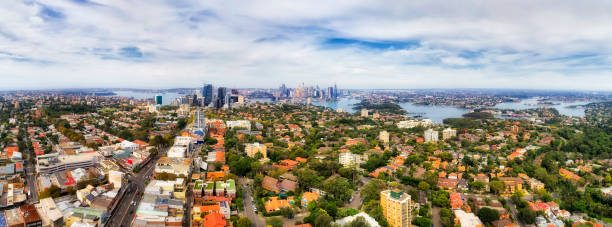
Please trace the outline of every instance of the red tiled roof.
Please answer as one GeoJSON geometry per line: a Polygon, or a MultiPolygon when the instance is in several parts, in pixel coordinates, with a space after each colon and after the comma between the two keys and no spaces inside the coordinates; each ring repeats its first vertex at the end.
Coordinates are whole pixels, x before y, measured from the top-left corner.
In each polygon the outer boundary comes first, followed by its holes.
{"type": "Polygon", "coordinates": [[[204,226],[209,227],[224,227],[228,224],[227,223],[223,215],[219,213],[211,213],[207,215],[204,218],[203,222],[204,226]]]}
{"type": "Polygon", "coordinates": [[[267,190],[272,191],[278,192],[279,190],[277,184],[278,186],[278,180],[274,178],[267,176],[265,176],[262,183],[262,187],[267,190]]]}

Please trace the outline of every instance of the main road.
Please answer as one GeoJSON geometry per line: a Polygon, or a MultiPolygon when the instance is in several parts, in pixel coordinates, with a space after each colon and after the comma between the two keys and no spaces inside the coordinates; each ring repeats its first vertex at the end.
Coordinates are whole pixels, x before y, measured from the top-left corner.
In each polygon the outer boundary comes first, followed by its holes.
{"type": "Polygon", "coordinates": [[[115,209],[106,226],[117,226],[126,227],[130,226],[135,214],[137,208],[141,199],[140,193],[144,192],[146,185],[146,181],[149,180],[155,168],[155,165],[158,159],[166,152],[167,148],[160,152],[154,157],[144,166],[141,169],[138,173],[133,175],[129,174],[125,175],[127,179],[128,185],[124,188],[125,192],[123,197],[115,209]]]}
{"type": "MultiPolygon", "coordinates": [[[[29,159],[24,158],[24,169],[26,176],[26,183],[27,189],[29,193],[28,195],[29,203],[33,204],[38,202],[38,191],[36,183],[36,175],[34,163],[31,163],[29,159]]],[[[29,157],[33,157],[35,159],[36,155],[32,149],[28,147],[24,153],[23,151],[23,154],[27,154],[29,157]]],[[[23,141],[25,142],[28,138],[24,134],[23,141]]]]}

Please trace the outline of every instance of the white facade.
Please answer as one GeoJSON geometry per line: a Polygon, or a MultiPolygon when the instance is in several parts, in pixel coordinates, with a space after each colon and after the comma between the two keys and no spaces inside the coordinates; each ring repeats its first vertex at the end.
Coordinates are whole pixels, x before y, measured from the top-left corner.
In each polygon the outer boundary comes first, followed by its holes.
{"type": "Polygon", "coordinates": [[[427,129],[424,133],[424,142],[438,142],[438,131],[436,131],[432,129],[427,129]]]}
{"type": "Polygon", "coordinates": [[[246,128],[247,130],[251,130],[251,124],[249,120],[238,120],[234,121],[227,121],[226,123],[226,127],[232,129],[238,127],[242,128],[246,128]]]}
{"type": "Polygon", "coordinates": [[[350,152],[341,152],[339,155],[339,163],[345,167],[349,167],[353,165],[360,165],[362,162],[361,156],[357,154],[354,154],[350,152]]]}
{"type": "Polygon", "coordinates": [[[459,219],[460,225],[463,227],[477,227],[484,226],[484,225],[478,217],[473,213],[468,213],[462,210],[458,209],[454,211],[456,219],[459,219]]]}
{"type": "Polygon", "coordinates": [[[447,128],[442,131],[442,139],[445,140],[449,139],[457,135],[457,131],[455,129],[447,128]]]}
{"type": "Polygon", "coordinates": [[[434,125],[433,121],[432,121],[429,119],[424,119],[420,120],[410,119],[412,120],[401,121],[396,124],[398,128],[413,128],[418,126],[427,127],[434,125]]]}
{"type": "Polygon", "coordinates": [[[361,109],[361,117],[368,117],[369,115],[369,111],[366,109],[361,109]]]}
{"type": "Polygon", "coordinates": [[[155,113],[159,111],[161,107],[161,105],[156,105],[152,104],[148,106],[148,111],[151,113],[155,113]]]}
{"type": "Polygon", "coordinates": [[[108,174],[109,176],[109,183],[112,183],[114,188],[117,189],[121,188],[122,184],[122,178],[124,174],[125,173],[117,171],[111,170],[110,170],[108,174]]]}
{"type": "Polygon", "coordinates": [[[167,157],[174,158],[184,158],[187,150],[187,148],[178,146],[174,146],[170,148],[167,153],[167,157]]]}
{"type": "Polygon", "coordinates": [[[380,141],[384,143],[388,143],[389,141],[389,133],[386,131],[382,131],[379,133],[379,137],[378,137],[380,141]]]}
{"type": "Polygon", "coordinates": [[[139,149],[139,145],[135,143],[125,140],[124,141],[118,144],[118,146],[122,148],[124,150],[130,152],[132,152],[138,149],[139,149]]]}
{"type": "Polygon", "coordinates": [[[192,137],[188,136],[178,136],[176,137],[175,138],[174,144],[173,146],[186,148],[186,151],[190,152],[193,147],[194,140],[192,137]]]}

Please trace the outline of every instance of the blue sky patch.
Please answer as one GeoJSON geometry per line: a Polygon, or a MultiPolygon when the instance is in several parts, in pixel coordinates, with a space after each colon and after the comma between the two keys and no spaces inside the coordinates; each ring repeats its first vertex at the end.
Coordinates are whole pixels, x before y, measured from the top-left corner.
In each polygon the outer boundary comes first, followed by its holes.
{"type": "Polygon", "coordinates": [[[46,21],[53,20],[57,20],[65,18],[65,15],[61,12],[50,7],[42,4],[39,5],[42,7],[38,15],[46,21]]]}
{"type": "Polygon", "coordinates": [[[402,49],[420,46],[420,42],[416,41],[369,41],[356,39],[344,38],[330,38],[323,41],[323,46],[330,48],[341,48],[350,46],[354,46],[375,49],[402,49]]]}
{"type": "Polygon", "coordinates": [[[130,46],[128,47],[124,47],[119,49],[119,55],[126,58],[141,58],[143,57],[143,53],[141,51],[138,47],[130,46]]]}
{"type": "Polygon", "coordinates": [[[208,21],[206,20],[217,18],[217,16],[213,11],[209,10],[202,10],[192,14],[188,19],[191,22],[197,23],[199,22],[208,21]]]}

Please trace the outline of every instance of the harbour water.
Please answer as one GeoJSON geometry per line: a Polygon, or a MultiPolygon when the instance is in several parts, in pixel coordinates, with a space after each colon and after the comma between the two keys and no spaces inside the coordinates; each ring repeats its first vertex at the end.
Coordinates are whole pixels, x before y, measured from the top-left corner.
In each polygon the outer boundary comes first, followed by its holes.
{"type": "Polygon", "coordinates": [[[568,102],[552,101],[555,105],[545,106],[538,105],[538,98],[530,98],[528,99],[524,99],[519,102],[507,102],[498,104],[494,106],[494,108],[501,109],[507,109],[522,110],[526,109],[547,108],[553,108],[557,110],[560,114],[568,116],[583,117],[585,116],[585,109],[578,107],[572,107],[578,105],[585,105],[591,102],[585,101],[568,102]]]}
{"type": "MultiPolygon", "coordinates": [[[[419,105],[407,102],[408,103],[398,103],[402,108],[408,112],[408,116],[415,117],[427,118],[437,123],[442,123],[443,119],[460,117],[464,114],[470,112],[470,110],[452,106],[440,105],[419,105]]],[[[113,91],[117,94],[114,96],[128,97],[132,97],[136,99],[141,99],[154,98],[157,94],[162,95],[162,101],[163,105],[170,104],[171,101],[184,95],[177,93],[155,93],[147,92],[125,91],[113,91]]],[[[360,99],[348,98],[342,98],[336,101],[324,101],[314,100],[310,103],[313,105],[330,108],[334,110],[340,108],[344,111],[352,113],[357,111],[353,109],[353,105],[359,103],[360,99]]],[[[548,107],[557,109],[561,115],[583,117],[585,113],[583,108],[574,108],[573,105],[582,105],[590,103],[584,101],[569,103],[554,101],[554,105],[548,107]]],[[[540,108],[544,106],[537,106],[538,98],[523,99],[519,102],[509,102],[497,104],[492,108],[503,109],[512,109],[519,110],[540,108]]],[[[271,99],[251,99],[250,102],[271,102],[271,99]]]]}
{"type": "MultiPolygon", "coordinates": [[[[430,105],[417,105],[413,103],[398,103],[402,108],[408,112],[408,116],[414,117],[415,116],[419,116],[422,118],[426,118],[430,119],[434,122],[438,123],[442,123],[443,119],[447,118],[456,117],[460,117],[464,114],[469,112],[469,110],[455,107],[451,106],[444,106],[440,105],[436,106],[430,105]]],[[[361,101],[359,99],[347,98],[342,98],[335,101],[312,101],[311,104],[313,105],[325,107],[335,110],[339,108],[346,112],[354,113],[357,111],[353,109],[353,105],[358,103],[361,101]]],[[[253,99],[250,101],[257,102],[271,102],[271,99],[253,99]]]]}

